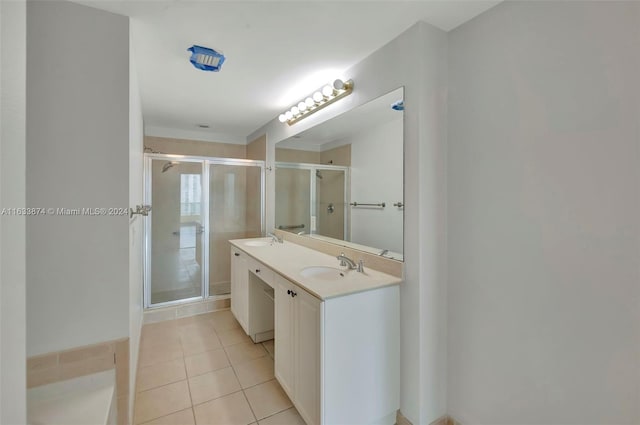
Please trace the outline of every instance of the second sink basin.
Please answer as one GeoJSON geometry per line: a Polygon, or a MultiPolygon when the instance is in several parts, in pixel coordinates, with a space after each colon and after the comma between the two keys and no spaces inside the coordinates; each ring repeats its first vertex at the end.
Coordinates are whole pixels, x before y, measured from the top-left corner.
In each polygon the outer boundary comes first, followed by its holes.
{"type": "Polygon", "coordinates": [[[323,280],[336,280],[340,279],[344,277],[344,272],[341,270],[336,268],[325,266],[311,266],[301,269],[300,275],[307,278],[313,278],[323,280]]]}
{"type": "Polygon", "coordinates": [[[251,240],[243,243],[247,246],[257,247],[261,247],[270,245],[271,242],[266,240],[251,240]]]}

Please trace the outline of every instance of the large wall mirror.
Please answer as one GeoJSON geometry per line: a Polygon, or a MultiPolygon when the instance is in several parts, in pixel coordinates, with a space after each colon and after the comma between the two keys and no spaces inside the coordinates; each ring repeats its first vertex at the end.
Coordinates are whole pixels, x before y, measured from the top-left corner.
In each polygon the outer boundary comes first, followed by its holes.
{"type": "Polygon", "coordinates": [[[403,88],[400,88],[276,144],[276,164],[275,228],[319,239],[403,261],[404,190],[403,185],[403,88]]]}

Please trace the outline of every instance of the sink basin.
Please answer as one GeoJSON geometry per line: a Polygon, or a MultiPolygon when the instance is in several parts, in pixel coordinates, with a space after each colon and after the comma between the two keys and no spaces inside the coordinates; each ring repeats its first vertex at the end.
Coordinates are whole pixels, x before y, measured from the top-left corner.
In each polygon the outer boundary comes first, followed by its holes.
{"type": "Polygon", "coordinates": [[[257,247],[262,247],[267,246],[271,244],[271,242],[266,240],[253,240],[245,242],[244,241],[244,245],[248,246],[257,247]]]}
{"type": "Polygon", "coordinates": [[[310,266],[302,269],[300,273],[303,277],[330,281],[340,279],[344,277],[344,272],[341,270],[336,268],[325,266],[310,266]]]}

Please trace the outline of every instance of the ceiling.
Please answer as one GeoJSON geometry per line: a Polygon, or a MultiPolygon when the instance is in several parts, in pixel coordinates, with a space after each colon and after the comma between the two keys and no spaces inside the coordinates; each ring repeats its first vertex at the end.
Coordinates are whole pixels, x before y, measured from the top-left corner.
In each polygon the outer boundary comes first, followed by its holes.
{"type": "Polygon", "coordinates": [[[281,2],[271,1],[149,1],[106,1],[84,0],[79,3],[130,16],[134,59],[138,74],[145,126],[171,135],[204,133],[203,139],[244,143],[247,135],[275,117],[285,109],[370,54],[420,20],[449,31],[497,4],[500,0],[449,1],[380,1],[370,2],[354,0],[338,2],[301,0],[281,2]],[[226,60],[220,72],[203,72],[191,66],[187,49],[194,44],[210,47],[226,55],[226,60]],[[209,125],[209,130],[199,129],[199,124],[209,125]]]}

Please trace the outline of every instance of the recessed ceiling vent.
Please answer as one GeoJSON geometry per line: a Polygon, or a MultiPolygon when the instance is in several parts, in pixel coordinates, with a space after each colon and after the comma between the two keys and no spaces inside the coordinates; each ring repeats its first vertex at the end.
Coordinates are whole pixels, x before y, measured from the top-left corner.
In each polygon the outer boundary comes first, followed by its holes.
{"type": "Polygon", "coordinates": [[[205,71],[218,72],[225,60],[225,56],[222,54],[212,49],[203,46],[193,45],[187,50],[191,52],[190,62],[198,69],[205,71]]]}

